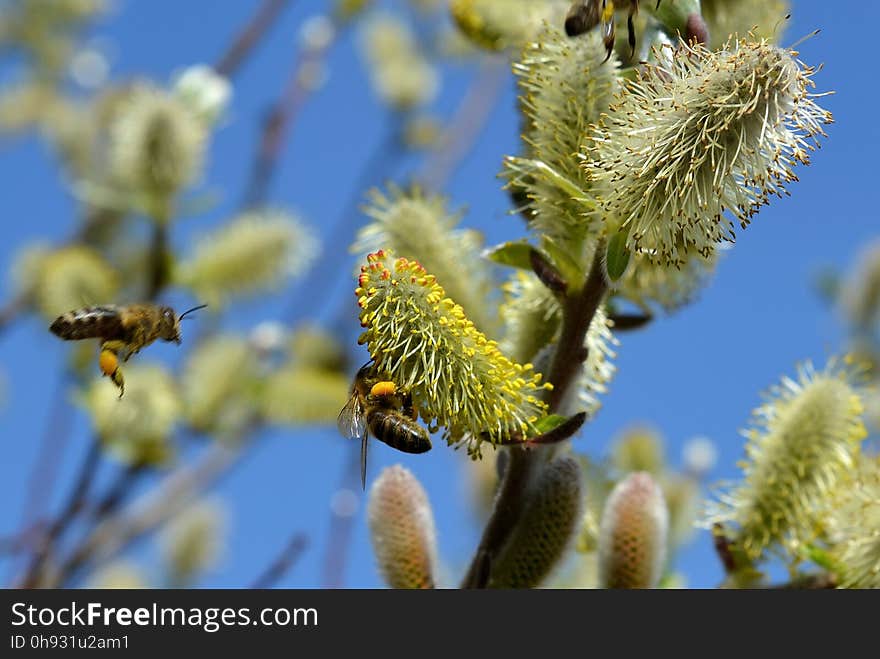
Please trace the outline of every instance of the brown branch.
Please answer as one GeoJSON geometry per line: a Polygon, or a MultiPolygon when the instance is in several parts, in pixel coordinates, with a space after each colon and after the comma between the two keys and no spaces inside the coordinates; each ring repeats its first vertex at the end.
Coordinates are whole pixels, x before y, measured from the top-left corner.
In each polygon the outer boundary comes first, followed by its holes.
{"type": "Polygon", "coordinates": [[[45,577],[44,570],[56,542],[76,517],[82,509],[88,495],[100,462],[101,448],[99,440],[94,439],[89,448],[74,485],[60,514],[49,528],[32,560],[21,584],[22,588],[34,588],[44,585],[45,577]]]}
{"type": "Polygon", "coordinates": [[[547,379],[553,386],[547,401],[551,412],[556,412],[582,366],[584,359],[584,341],[591,322],[608,289],[603,267],[604,243],[600,243],[596,249],[596,254],[584,285],[580,290],[567,297],[563,307],[563,316],[561,333],[547,379]]]}
{"type": "MultiPolygon", "coordinates": [[[[563,318],[560,336],[547,380],[554,385],[547,398],[550,412],[556,412],[580,370],[584,357],[584,341],[591,322],[608,289],[602,262],[605,244],[599,243],[593,262],[582,289],[569,293],[563,304],[563,318]]],[[[492,576],[484,575],[486,561],[491,566],[519,521],[524,507],[527,486],[540,463],[536,458],[539,451],[523,447],[511,447],[508,454],[509,458],[492,513],[462,584],[462,588],[473,588],[488,584],[492,576]]]]}
{"type": "Polygon", "coordinates": [[[307,546],[308,542],[304,533],[300,532],[296,532],[291,538],[280,554],[275,558],[259,577],[256,578],[251,586],[252,589],[265,589],[273,587],[289,570],[297,561],[307,546]]]}
{"type": "Polygon", "coordinates": [[[69,436],[68,429],[72,420],[72,408],[64,396],[70,381],[66,375],[58,378],[52,397],[45,427],[40,440],[37,459],[27,481],[27,491],[22,515],[21,528],[26,529],[33,525],[34,520],[42,516],[57,478],[60,457],[64,452],[69,436]]]}
{"type": "Polygon", "coordinates": [[[181,467],[123,511],[115,515],[106,517],[90,530],[62,563],[53,582],[54,586],[67,586],[87,564],[107,561],[137,540],[158,527],[183,509],[196,494],[214,482],[235,464],[243,449],[235,450],[218,443],[212,445],[194,465],[181,467]]]}
{"type": "Polygon", "coordinates": [[[264,0],[258,10],[247,24],[240,30],[214,67],[216,72],[228,78],[233,77],[244,61],[254,48],[270,30],[290,0],[264,0]]]}
{"type": "Polygon", "coordinates": [[[104,495],[93,508],[92,513],[93,518],[99,520],[113,513],[125,499],[128,493],[136,483],[140,476],[147,472],[147,463],[134,463],[127,466],[118,476],[115,482],[109,487],[104,495]]]}

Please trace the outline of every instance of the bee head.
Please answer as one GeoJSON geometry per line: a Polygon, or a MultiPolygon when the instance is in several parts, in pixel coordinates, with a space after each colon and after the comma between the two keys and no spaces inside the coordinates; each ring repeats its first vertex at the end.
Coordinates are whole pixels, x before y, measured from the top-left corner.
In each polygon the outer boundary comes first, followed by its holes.
{"type": "Polygon", "coordinates": [[[181,341],[180,321],[192,312],[206,307],[208,305],[199,305],[184,312],[178,317],[171,307],[161,307],[160,310],[161,315],[160,320],[160,335],[163,340],[168,341],[173,341],[180,345],[181,341]]]}
{"type": "Polygon", "coordinates": [[[160,308],[160,337],[164,340],[169,342],[173,341],[180,345],[181,339],[179,319],[172,308],[166,306],[160,308]]]}

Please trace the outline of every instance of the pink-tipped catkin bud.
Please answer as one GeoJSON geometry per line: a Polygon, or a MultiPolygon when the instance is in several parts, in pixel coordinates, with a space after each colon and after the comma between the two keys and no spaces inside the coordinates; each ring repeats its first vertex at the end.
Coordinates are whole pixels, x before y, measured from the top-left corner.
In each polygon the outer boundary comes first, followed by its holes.
{"type": "Polygon", "coordinates": [[[583,490],[580,466],[577,460],[569,455],[554,460],[531,486],[527,506],[519,523],[508,541],[492,565],[492,575],[489,585],[493,588],[531,588],[540,585],[552,571],[562,557],[578,527],[582,514],[583,490]]]}
{"type": "Polygon", "coordinates": [[[368,521],[372,543],[380,572],[389,587],[399,589],[429,589],[435,586],[436,547],[435,530],[432,512],[426,493],[414,475],[404,467],[398,465],[384,469],[371,488],[368,505],[368,521]]]}
{"type": "Polygon", "coordinates": [[[653,588],[657,586],[662,575],[666,556],[668,524],[668,509],[661,489],[648,472],[637,472],[629,475],[614,487],[605,505],[600,526],[599,548],[599,572],[601,586],[605,588],[653,588]]]}

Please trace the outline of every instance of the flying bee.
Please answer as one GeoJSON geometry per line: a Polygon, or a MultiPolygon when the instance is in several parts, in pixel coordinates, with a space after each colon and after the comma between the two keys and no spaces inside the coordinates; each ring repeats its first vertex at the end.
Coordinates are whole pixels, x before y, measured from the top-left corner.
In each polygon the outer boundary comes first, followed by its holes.
{"type": "Polygon", "coordinates": [[[109,377],[120,390],[120,399],[124,393],[124,379],[119,368],[120,357],[123,362],[158,339],[168,342],[181,343],[180,321],[192,312],[203,308],[208,305],[199,305],[188,310],[178,316],[172,308],[151,303],[140,303],[122,306],[112,305],[87,307],[71,311],[57,318],[50,326],[50,331],[64,340],[79,340],[96,338],[101,340],[101,351],[99,357],[99,365],[104,375],[109,377]]]}
{"type": "MultiPolygon", "coordinates": [[[[614,4],[613,0],[575,0],[567,14],[564,27],[567,35],[573,37],[586,33],[601,23],[601,29],[606,52],[605,62],[610,58],[615,43],[614,4]]],[[[629,0],[629,6],[627,22],[628,32],[628,42],[634,55],[635,52],[636,40],[634,21],[634,17],[638,12],[639,0],[629,0]]],[[[662,1],[657,0],[657,9],[662,1]]]]}
{"type": "Polygon", "coordinates": [[[375,438],[392,447],[403,452],[416,454],[428,451],[433,447],[426,430],[416,422],[417,416],[410,395],[399,388],[393,383],[378,376],[371,361],[359,369],[354,380],[349,400],[338,415],[337,424],[340,433],[347,438],[361,440],[361,458],[360,463],[362,485],[365,489],[368,435],[372,434],[375,438]]]}

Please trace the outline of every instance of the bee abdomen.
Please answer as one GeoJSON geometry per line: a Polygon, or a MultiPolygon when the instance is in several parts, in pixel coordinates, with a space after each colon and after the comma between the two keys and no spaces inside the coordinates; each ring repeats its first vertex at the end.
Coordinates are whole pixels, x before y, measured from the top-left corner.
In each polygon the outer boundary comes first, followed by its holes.
{"type": "Polygon", "coordinates": [[[88,307],[65,313],[57,318],[50,326],[50,331],[61,338],[68,340],[77,340],[91,338],[100,338],[109,339],[116,338],[122,329],[119,311],[116,307],[88,307]]]}
{"type": "Polygon", "coordinates": [[[425,429],[419,425],[413,420],[397,412],[382,409],[372,411],[368,420],[369,429],[376,438],[394,448],[403,452],[417,454],[429,451],[432,447],[431,441],[425,429]]]}

